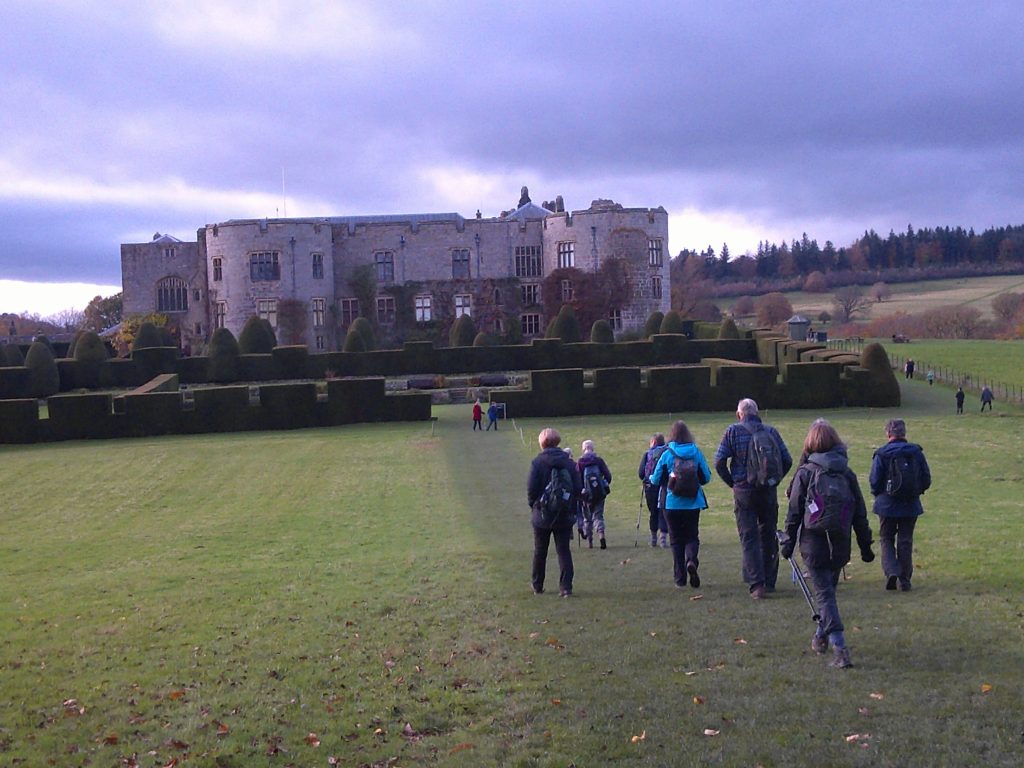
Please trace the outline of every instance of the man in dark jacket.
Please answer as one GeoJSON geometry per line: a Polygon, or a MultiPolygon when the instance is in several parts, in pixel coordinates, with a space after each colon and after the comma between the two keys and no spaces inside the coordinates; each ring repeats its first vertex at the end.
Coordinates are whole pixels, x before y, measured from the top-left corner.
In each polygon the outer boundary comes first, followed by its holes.
{"type": "Polygon", "coordinates": [[[886,577],[886,589],[892,590],[911,591],[913,535],[917,517],[924,512],[919,496],[931,486],[930,469],[920,446],[907,441],[905,421],[901,419],[892,419],[884,426],[888,442],[877,450],[873,457],[869,481],[874,500],[873,512],[880,517],[879,535],[883,570],[886,577]],[[893,477],[893,459],[901,469],[899,478],[893,477]]]}
{"type": "Polygon", "coordinates": [[[553,537],[560,570],[559,586],[561,597],[568,597],[572,594],[574,571],[571,551],[572,529],[582,487],[581,478],[571,457],[558,446],[561,440],[559,432],[552,428],[546,428],[537,436],[541,451],[532,462],[528,479],[527,500],[532,511],[531,518],[534,535],[534,550],[531,582],[534,593],[541,594],[544,590],[547,557],[550,541],[553,537]],[[553,469],[568,470],[572,485],[572,494],[568,504],[568,511],[552,521],[548,520],[540,504],[553,469]]]}
{"type": "Polygon", "coordinates": [[[781,437],[773,427],[763,424],[758,415],[758,406],[754,400],[747,398],[737,403],[737,422],[726,429],[714,458],[716,472],[729,487],[733,489],[736,523],[742,549],[742,574],[753,599],[761,599],[775,588],[778,570],[778,545],[776,535],[778,515],[777,483],[767,487],[757,487],[746,471],[749,447],[754,433],[766,429],[778,448],[783,477],[792,466],[792,459],[781,437]]]}

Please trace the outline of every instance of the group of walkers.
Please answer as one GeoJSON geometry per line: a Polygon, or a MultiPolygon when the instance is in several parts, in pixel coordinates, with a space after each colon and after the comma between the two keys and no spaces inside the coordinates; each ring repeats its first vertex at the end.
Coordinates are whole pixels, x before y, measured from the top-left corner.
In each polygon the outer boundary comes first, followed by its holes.
{"type": "MultiPolygon", "coordinates": [[[[864,563],[874,561],[872,534],[857,476],[848,465],[847,448],[834,427],[824,419],[814,421],[805,438],[795,472],[786,491],[788,503],[780,532],[778,489],[794,462],[778,430],[760,420],[757,403],[748,397],[737,404],[736,421],[725,430],[713,458],[715,472],[733,491],[735,519],[742,552],[742,577],[752,599],[762,600],[775,591],[780,555],[788,561],[798,548],[805,567],[795,575],[810,582],[818,625],[810,646],[819,655],[833,649],[832,667],[852,666],[835,595],[842,569],[849,562],[854,537],[864,563]]],[[[559,567],[560,596],[572,596],[574,572],[571,547],[575,523],[583,536],[596,531],[605,549],[604,499],[610,491],[611,473],[588,439],[578,463],[560,445],[559,431],[546,427],[538,436],[541,452],[531,463],[527,491],[534,534],[532,589],[543,594],[549,545],[554,540],[559,567]]],[[[709,464],[683,420],[674,422],[667,438],[659,432],[652,437],[638,469],[649,514],[650,546],[672,548],[675,586],[700,588],[700,512],[708,506],[703,487],[713,480],[709,464]]],[[[931,486],[930,470],[921,447],[907,441],[905,421],[893,418],[885,426],[887,442],[874,453],[869,478],[874,513],[880,517],[879,533],[885,589],[907,591],[912,589],[914,527],[923,510],[919,496],[931,486]]]]}
{"type": "Polygon", "coordinates": [[[485,430],[482,425],[482,419],[484,412],[480,401],[476,400],[473,406],[473,431],[479,430],[484,431],[490,431],[492,425],[496,432],[498,429],[498,408],[496,403],[492,402],[487,409],[486,413],[488,420],[488,424],[485,430]]]}

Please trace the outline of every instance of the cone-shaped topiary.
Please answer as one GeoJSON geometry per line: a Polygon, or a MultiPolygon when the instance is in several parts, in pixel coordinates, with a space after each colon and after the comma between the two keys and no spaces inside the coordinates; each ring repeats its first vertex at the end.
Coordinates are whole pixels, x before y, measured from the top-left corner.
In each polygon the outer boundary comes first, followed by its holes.
{"type": "Polygon", "coordinates": [[[275,344],[272,334],[268,332],[268,324],[256,315],[252,315],[247,320],[237,340],[238,347],[241,354],[270,354],[275,344]]]}
{"type": "Polygon", "coordinates": [[[161,334],[155,325],[149,322],[144,322],[140,326],[131,346],[132,351],[139,349],[155,347],[166,346],[161,334]]]}
{"type": "Polygon", "coordinates": [[[29,369],[29,391],[32,396],[38,398],[48,397],[57,393],[60,388],[60,378],[56,362],[50,347],[40,341],[34,341],[30,347],[25,358],[25,367],[29,369]]]}
{"type": "Polygon", "coordinates": [[[871,386],[877,396],[877,401],[881,404],[899,404],[901,395],[898,381],[893,371],[888,354],[880,343],[875,342],[866,345],[861,352],[860,366],[868,370],[871,375],[871,386]]]}
{"type": "Polygon", "coordinates": [[[33,337],[33,343],[38,342],[43,344],[49,349],[52,356],[56,357],[55,352],[53,346],[48,337],[42,334],[40,334],[33,337]]]}
{"type": "Polygon", "coordinates": [[[157,330],[160,337],[161,344],[159,345],[166,347],[176,347],[177,345],[170,328],[166,326],[157,326],[157,330]]]}
{"type": "Polygon", "coordinates": [[[229,329],[221,327],[217,329],[212,336],[208,352],[208,376],[211,381],[218,382],[230,382],[238,379],[238,360],[240,353],[238,342],[229,329]]]}
{"type": "Polygon", "coordinates": [[[342,349],[343,352],[362,352],[366,351],[365,340],[353,323],[345,337],[342,349]]]}
{"type": "Polygon", "coordinates": [[[499,344],[499,338],[494,334],[478,332],[473,341],[473,346],[476,347],[495,346],[499,344]]]}
{"type": "Polygon", "coordinates": [[[614,334],[608,321],[604,319],[598,319],[592,325],[590,338],[591,342],[600,343],[614,343],[614,334]]]}
{"type": "Polygon", "coordinates": [[[461,315],[453,324],[450,329],[449,336],[449,345],[452,347],[465,347],[472,346],[477,333],[475,324],[469,315],[461,315]]]}
{"type": "Polygon", "coordinates": [[[575,343],[581,341],[581,334],[578,321],[575,314],[574,308],[569,304],[562,305],[562,307],[553,324],[551,338],[558,338],[564,343],[575,343]]]}
{"type": "Polygon", "coordinates": [[[364,317],[357,317],[352,324],[349,331],[354,330],[362,337],[364,344],[364,351],[372,351],[376,345],[376,341],[372,325],[368,319],[364,317]]]}
{"type": "Polygon", "coordinates": [[[79,337],[74,349],[74,358],[77,363],[78,379],[77,383],[81,386],[94,388],[100,386],[100,379],[102,367],[108,358],[108,352],[103,342],[94,331],[85,331],[79,337]]]}
{"type": "Polygon", "coordinates": [[[75,331],[75,333],[70,343],[66,354],[67,358],[75,358],[75,349],[78,341],[82,335],[85,331],[81,330],[75,331]]]}
{"type": "Polygon", "coordinates": [[[648,318],[645,323],[643,331],[643,338],[646,339],[653,335],[661,332],[661,326],[664,319],[664,313],[655,310],[648,318]]]}
{"type": "Polygon", "coordinates": [[[8,366],[23,366],[25,361],[19,345],[11,343],[3,346],[3,351],[6,359],[5,364],[8,366]]]}
{"type": "Polygon", "coordinates": [[[718,334],[718,339],[722,340],[731,339],[740,339],[741,337],[740,333],[733,318],[731,317],[726,317],[721,323],[718,334]]]}
{"type": "Polygon", "coordinates": [[[671,310],[665,314],[658,333],[665,334],[682,334],[684,330],[682,319],[678,312],[674,310],[671,310]]]}
{"type": "Polygon", "coordinates": [[[271,342],[271,348],[278,346],[278,342],[275,329],[268,319],[264,318],[261,318],[261,322],[263,323],[265,331],[271,342]]]}

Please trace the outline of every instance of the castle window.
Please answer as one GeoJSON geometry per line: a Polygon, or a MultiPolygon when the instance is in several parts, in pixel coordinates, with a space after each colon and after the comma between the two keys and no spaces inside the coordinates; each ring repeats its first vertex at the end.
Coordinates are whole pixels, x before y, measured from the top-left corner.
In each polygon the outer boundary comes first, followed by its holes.
{"type": "Polygon", "coordinates": [[[564,278],[561,282],[561,299],[563,303],[570,302],[574,299],[574,289],[572,281],[564,278]]]}
{"type": "Polygon", "coordinates": [[[173,259],[175,255],[175,247],[165,247],[163,250],[164,258],[173,259]]]}
{"type": "Polygon", "coordinates": [[[325,349],[326,344],[325,343],[325,337],[321,335],[317,335],[315,338],[316,349],[321,350],[325,349]]]}
{"type": "Polygon", "coordinates": [[[662,280],[660,276],[651,276],[651,296],[654,298],[662,298],[662,280]]]}
{"type": "Polygon", "coordinates": [[[420,295],[414,297],[414,306],[416,322],[421,323],[431,322],[432,318],[432,295],[420,295]]]}
{"type": "Polygon", "coordinates": [[[318,328],[326,325],[326,300],[323,298],[313,298],[311,301],[311,306],[313,318],[313,326],[318,328]]]}
{"type": "Polygon", "coordinates": [[[225,327],[227,308],[226,302],[217,302],[215,306],[214,319],[214,324],[215,328],[221,328],[225,327]]]}
{"type": "Polygon", "coordinates": [[[341,322],[343,327],[349,327],[359,315],[359,301],[355,298],[342,298],[340,301],[340,306],[341,322]]]}
{"type": "Polygon", "coordinates": [[[393,296],[377,296],[377,315],[378,323],[383,324],[393,324],[395,321],[395,300],[393,296]]]}
{"type": "Polygon", "coordinates": [[[558,261],[558,268],[569,268],[574,267],[574,241],[567,241],[563,242],[559,242],[557,247],[558,261]]]}
{"type": "Polygon", "coordinates": [[[323,254],[319,253],[312,253],[312,279],[324,279],[324,267],[323,254]]]}
{"type": "Polygon", "coordinates": [[[541,254],[539,246],[516,246],[514,251],[515,259],[515,276],[520,278],[525,277],[541,277],[541,254]]]}
{"type": "Polygon", "coordinates": [[[253,281],[272,281],[280,279],[280,274],[279,253],[275,251],[262,251],[250,253],[250,279],[253,281]]]}
{"type": "Polygon", "coordinates": [[[376,274],[376,278],[379,283],[389,283],[394,281],[394,253],[391,251],[379,251],[375,253],[376,274]]]}
{"type": "Polygon", "coordinates": [[[454,296],[455,310],[455,317],[457,318],[463,316],[472,316],[472,296],[468,294],[458,294],[454,296]]]}
{"type": "Polygon", "coordinates": [[[213,269],[213,281],[218,282],[222,281],[223,277],[222,257],[214,257],[212,261],[213,269]]]}
{"type": "Polygon", "coordinates": [[[521,331],[524,336],[536,336],[540,331],[540,315],[536,313],[528,313],[521,315],[521,331]]]}
{"type": "Polygon", "coordinates": [[[271,325],[275,328],[277,327],[277,313],[278,303],[277,299],[261,299],[257,301],[257,314],[262,319],[268,320],[271,325]]]}
{"type": "Polygon", "coordinates": [[[183,312],[188,310],[188,290],[186,282],[182,279],[174,277],[168,277],[160,281],[157,285],[157,312],[183,312]]]}
{"type": "Polygon", "coordinates": [[[452,275],[453,279],[470,279],[470,251],[467,249],[452,249],[452,275]]]}
{"type": "Polygon", "coordinates": [[[649,259],[650,266],[662,266],[663,262],[663,254],[662,239],[649,239],[648,243],[649,259]]]}
{"type": "Polygon", "coordinates": [[[613,331],[621,331],[623,327],[622,312],[620,309],[612,309],[609,314],[608,321],[610,326],[613,331]]]}
{"type": "Polygon", "coordinates": [[[521,285],[521,303],[524,307],[536,305],[540,304],[540,286],[536,283],[526,283],[521,285]]]}

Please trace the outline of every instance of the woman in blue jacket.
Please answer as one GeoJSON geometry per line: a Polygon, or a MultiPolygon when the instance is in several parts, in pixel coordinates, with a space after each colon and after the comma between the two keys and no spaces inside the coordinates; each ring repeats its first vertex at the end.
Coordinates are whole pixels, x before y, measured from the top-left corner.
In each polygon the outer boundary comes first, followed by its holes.
{"type": "Polygon", "coordinates": [[[673,557],[675,583],[679,587],[685,587],[688,579],[692,588],[699,588],[701,581],[698,573],[699,531],[700,511],[708,506],[702,487],[711,481],[710,469],[704,456],[695,443],[685,422],[676,420],[671,429],[669,447],[663,452],[648,482],[657,487],[668,476],[669,490],[666,496],[665,511],[673,557]],[[676,470],[685,467],[696,474],[692,495],[678,493],[672,489],[676,484],[673,480],[676,470]]]}

